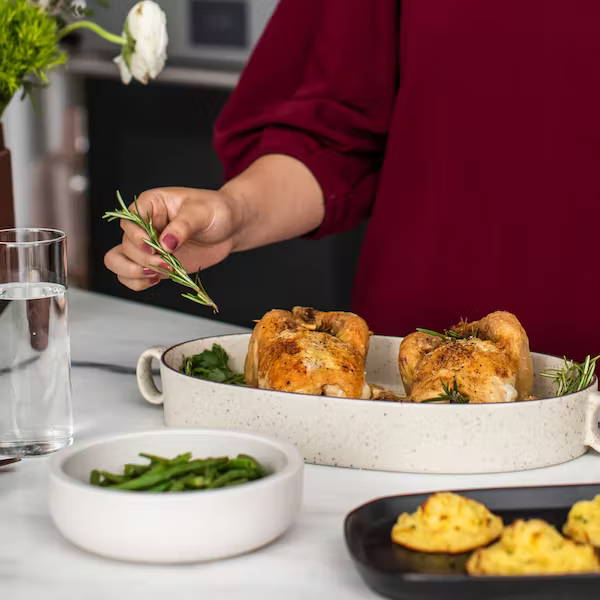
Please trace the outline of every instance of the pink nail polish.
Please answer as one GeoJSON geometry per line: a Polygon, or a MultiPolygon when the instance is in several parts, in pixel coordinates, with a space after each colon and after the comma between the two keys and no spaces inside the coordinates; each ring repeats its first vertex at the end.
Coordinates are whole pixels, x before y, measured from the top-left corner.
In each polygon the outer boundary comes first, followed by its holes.
{"type": "Polygon", "coordinates": [[[151,285],[155,285],[159,283],[160,279],[160,277],[156,277],[152,279],[151,278],[150,283],[151,285]]]}
{"type": "Polygon", "coordinates": [[[166,263],[164,262],[160,262],[158,266],[163,269],[166,270],[170,271],[172,270],[170,266],[166,263]]]}
{"type": "Polygon", "coordinates": [[[167,250],[171,252],[175,250],[177,247],[179,242],[175,236],[171,234],[166,234],[163,238],[162,240],[162,244],[167,250]]]}
{"type": "Polygon", "coordinates": [[[143,251],[148,254],[154,254],[154,251],[152,247],[145,243],[143,243],[142,248],[143,251]]]}
{"type": "Polygon", "coordinates": [[[155,271],[152,269],[148,268],[144,268],[143,271],[144,275],[149,276],[156,276],[156,271],[155,271]]]}

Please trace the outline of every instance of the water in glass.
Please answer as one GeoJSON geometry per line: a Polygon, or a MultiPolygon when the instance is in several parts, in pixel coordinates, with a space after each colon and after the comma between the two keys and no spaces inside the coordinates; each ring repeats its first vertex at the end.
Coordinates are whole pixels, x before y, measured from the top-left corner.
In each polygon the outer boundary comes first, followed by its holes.
{"type": "Polygon", "coordinates": [[[0,455],[19,456],[47,454],[72,443],[72,423],[70,393],[70,357],[67,321],[66,287],[56,283],[32,282],[0,283],[0,455]]]}

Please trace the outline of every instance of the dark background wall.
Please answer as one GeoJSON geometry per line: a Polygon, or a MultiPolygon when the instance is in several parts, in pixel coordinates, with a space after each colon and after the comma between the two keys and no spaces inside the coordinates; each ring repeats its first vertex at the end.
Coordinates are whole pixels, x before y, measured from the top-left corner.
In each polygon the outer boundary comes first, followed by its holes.
{"type": "Polygon", "coordinates": [[[121,286],[103,264],[103,253],[119,242],[121,230],[116,223],[109,224],[101,219],[102,214],[116,206],[115,191],[119,189],[127,202],[147,188],[175,185],[214,189],[222,185],[222,170],[212,145],[212,129],[214,121],[228,97],[229,91],[154,83],[146,87],[136,85],[124,86],[115,80],[86,79],[85,89],[89,119],[90,235],[90,283],[93,290],[247,326],[269,309],[305,305],[325,310],[349,310],[352,280],[364,227],[320,240],[294,240],[232,255],[225,262],[202,272],[202,282],[220,308],[220,314],[212,315],[209,310],[179,297],[180,286],[167,282],[143,293],[134,293],[121,286]]]}

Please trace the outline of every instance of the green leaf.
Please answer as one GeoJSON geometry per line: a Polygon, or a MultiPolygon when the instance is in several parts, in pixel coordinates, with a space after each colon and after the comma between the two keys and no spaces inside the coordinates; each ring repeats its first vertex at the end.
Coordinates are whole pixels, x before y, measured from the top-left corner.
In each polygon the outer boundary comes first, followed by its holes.
{"type": "Polygon", "coordinates": [[[450,329],[445,329],[443,333],[437,332],[433,330],[422,328],[416,328],[416,331],[441,338],[447,340],[454,340],[467,339],[474,336],[468,335],[464,335],[450,329]]]}
{"type": "Polygon", "coordinates": [[[229,365],[229,357],[223,347],[218,344],[213,344],[212,348],[204,351],[195,355],[184,357],[180,371],[188,375],[221,383],[226,383],[236,385],[246,385],[243,374],[234,372],[229,365]]]}
{"type": "Polygon", "coordinates": [[[469,398],[465,395],[460,393],[457,382],[455,377],[453,387],[451,387],[446,383],[442,381],[442,391],[438,397],[422,400],[421,403],[430,403],[434,402],[456,404],[465,404],[470,402],[469,398]]]}
{"type": "Polygon", "coordinates": [[[591,383],[595,375],[596,363],[600,359],[600,355],[592,357],[588,354],[582,363],[578,363],[563,356],[563,364],[562,368],[552,368],[541,371],[540,375],[554,380],[556,391],[556,396],[559,396],[580,391],[588,387],[591,383]]]}
{"type": "Polygon", "coordinates": [[[48,71],[66,62],[66,54],[61,51],[58,42],[58,21],[37,5],[25,0],[0,0],[0,116],[4,108],[20,87],[25,85],[24,90],[25,94],[30,93],[32,86],[38,84],[45,85],[48,80],[48,71]]]}

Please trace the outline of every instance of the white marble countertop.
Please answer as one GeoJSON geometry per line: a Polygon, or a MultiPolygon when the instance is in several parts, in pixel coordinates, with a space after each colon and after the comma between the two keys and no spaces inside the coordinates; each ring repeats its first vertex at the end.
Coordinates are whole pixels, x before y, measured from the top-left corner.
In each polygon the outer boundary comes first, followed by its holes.
{"type": "MultiPolygon", "coordinates": [[[[347,600],[374,597],[354,569],[343,541],[343,517],[354,507],[379,496],[444,489],[600,482],[600,457],[592,451],[579,459],[554,467],[514,473],[482,475],[425,475],[377,472],[306,465],[304,505],[295,526],[276,542],[254,553],[218,562],[180,566],[155,566],[112,561],[84,552],[63,539],[51,522],[47,505],[47,458],[30,458],[0,472],[0,595],[11,600],[47,600],[128,598],[161,599],[236,598],[247,600],[337,598],[347,600]]],[[[70,293],[70,323],[73,360],[121,364],[133,367],[140,353],[149,345],[173,343],[191,338],[237,332],[239,328],[199,318],[72,289],[70,293]]],[[[135,377],[88,368],[74,368],[72,375],[76,440],[81,440],[105,434],[163,427],[162,408],[145,403],[137,390],[135,377]]]]}

